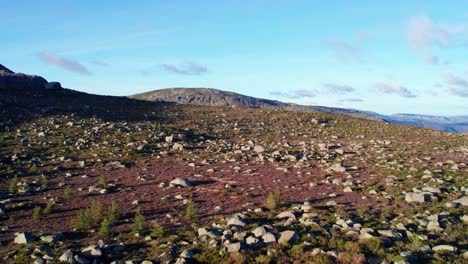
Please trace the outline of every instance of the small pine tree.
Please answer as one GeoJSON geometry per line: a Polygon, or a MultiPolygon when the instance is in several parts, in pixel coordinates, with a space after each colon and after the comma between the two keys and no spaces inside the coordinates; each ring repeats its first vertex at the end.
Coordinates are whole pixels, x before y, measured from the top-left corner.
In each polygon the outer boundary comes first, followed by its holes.
{"type": "Polygon", "coordinates": [[[71,198],[72,192],[71,188],[67,187],[69,188],[64,189],[63,195],[64,199],[68,200],[69,199],[71,198]]]}
{"type": "Polygon", "coordinates": [[[107,180],[105,176],[101,175],[100,175],[98,179],[98,181],[97,186],[104,189],[108,187],[107,182],[107,180]]]}
{"type": "Polygon", "coordinates": [[[112,224],[118,221],[120,217],[120,211],[118,207],[116,202],[114,201],[113,200],[111,207],[108,212],[107,215],[107,219],[109,220],[110,224],[112,224]]]}
{"type": "Polygon", "coordinates": [[[101,224],[100,231],[99,229],[98,235],[103,238],[109,238],[112,234],[111,223],[108,218],[104,218],[101,224]]]}
{"type": "Polygon", "coordinates": [[[42,175],[41,180],[42,191],[43,190],[47,190],[48,188],[48,179],[46,175],[42,175]]]}
{"type": "Polygon", "coordinates": [[[156,220],[153,222],[153,226],[151,230],[151,234],[150,235],[155,238],[159,239],[164,237],[166,233],[166,231],[164,227],[156,220]]]}
{"type": "Polygon", "coordinates": [[[99,201],[95,200],[94,199],[91,203],[90,207],[87,209],[91,217],[94,224],[98,224],[102,220],[103,216],[103,212],[102,205],[99,201]]]}
{"type": "Polygon", "coordinates": [[[32,174],[37,174],[39,171],[38,167],[36,163],[33,163],[31,167],[29,169],[29,173],[32,174]]]}
{"type": "Polygon", "coordinates": [[[132,226],[132,232],[136,234],[137,233],[145,233],[147,228],[144,216],[142,215],[139,208],[138,208],[135,215],[132,226]]]}
{"type": "Polygon", "coordinates": [[[50,200],[47,204],[47,205],[43,211],[43,214],[46,215],[50,214],[53,210],[54,203],[51,201],[50,200]]]}
{"type": "Polygon", "coordinates": [[[92,218],[89,213],[88,210],[80,210],[76,218],[74,223],[75,227],[78,231],[84,231],[89,230],[92,226],[92,218]]]}
{"type": "Polygon", "coordinates": [[[266,199],[265,206],[269,209],[271,210],[279,208],[282,206],[282,201],[281,194],[279,191],[275,191],[275,192],[272,193],[272,192],[269,193],[266,199]]]}
{"type": "Polygon", "coordinates": [[[191,199],[188,199],[186,205],[186,211],[184,217],[187,220],[191,220],[193,221],[197,219],[198,217],[198,210],[195,202],[191,199]]]}
{"type": "Polygon", "coordinates": [[[35,221],[39,221],[41,217],[41,208],[40,206],[36,206],[33,211],[33,220],[35,221]]]}
{"type": "Polygon", "coordinates": [[[17,191],[17,186],[19,181],[17,176],[15,176],[10,183],[9,188],[9,193],[12,194],[16,194],[18,190],[17,191]]]}

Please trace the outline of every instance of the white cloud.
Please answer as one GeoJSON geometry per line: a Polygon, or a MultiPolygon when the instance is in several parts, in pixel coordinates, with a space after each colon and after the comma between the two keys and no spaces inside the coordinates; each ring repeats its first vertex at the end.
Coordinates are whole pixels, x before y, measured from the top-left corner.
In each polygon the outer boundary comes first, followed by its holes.
{"type": "Polygon", "coordinates": [[[275,92],[271,92],[271,95],[280,97],[285,98],[292,99],[311,98],[315,97],[316,96],[316,92],[314,90],[310,89],[299,89],[297,90],[293,90],[285,92],[281,92],[277,91],[275,92]]]}
{"type": "Polygon", "coordinates": [[[357,61],[361,61],[362,59],[362,54],[361,50],[357,47],[349,43],[334,36],[330,36],[332,37],[328,37],[325,41],[326,46],[331,49],[339,60],[344,62],[357,61]]]}
{"type": "Polygon", "coordinates": [[[419,53],[425,63],[432,65],[440,64],[440,60],[438,56],[434,55],[432,51],[433,46],[446,47],[453,47],[459,45],[456,39],[456,36],[465,31],[464,25],[449,26],[447,25],[434,23],[428,16],[417,16],[410,19],[406,29],[407,38],[411,46],[419,53]]]}
{"type": "Polygon", "coordinates": [[[386,94],[394,94],[407,98],[413,98],[417,96],[411,92],[408,88],[398,85],[386,83],[378,83],[374,85],[374,89],[378,92],[386,94]]]}
{"type": "Polygon", "coordinates": [[[171,73],[183,75],[200,75],[205,73],[208,71],[207,67],[197,63],[189,61],[187,61],[177,65],[171,64],[163,64],[161,65],[164,70],[171,73]]]}
{"type": "Polygon", "coordinates": [[[76,61],[64,58],[46,51],[44,51],[37,54],[37,56],[43,61],[47,63],[52,64],[71,72],[75,72],[84,75],[91,75],[91,74],[85,66],[80,63],[76,61]]]}
{"type": "Polygon", "coordinates": [[[338,94],[344,94],[353,92],[355,89],[352,87],[348,85],[343,85],[331,83],[327,83],[323,84],[324,88],[325,86],[326,92],[338,94]]]}

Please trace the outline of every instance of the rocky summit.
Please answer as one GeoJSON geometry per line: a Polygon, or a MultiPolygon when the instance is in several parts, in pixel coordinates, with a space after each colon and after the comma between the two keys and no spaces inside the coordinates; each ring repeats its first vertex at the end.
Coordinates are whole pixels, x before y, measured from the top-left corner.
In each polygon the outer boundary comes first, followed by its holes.
{"type": "Polygon", "coordinates": [[[289,111],[281,108],[239,107],[223,103],[216,106],[180,104],[158,100],[146,101],[123,97],[93,95],[63,88],[40,77],[15,73],[2,66],[0,76],[0,256],[2,263],[459,263],[468,262],[468,164],[468,135],[393,124],[376,120],[326,112],[289,111]]]}

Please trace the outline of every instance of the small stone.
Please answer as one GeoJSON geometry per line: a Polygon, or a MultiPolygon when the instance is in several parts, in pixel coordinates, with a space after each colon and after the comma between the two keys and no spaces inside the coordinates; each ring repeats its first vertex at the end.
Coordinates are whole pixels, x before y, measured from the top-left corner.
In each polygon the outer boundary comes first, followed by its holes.
{"type": "Polygon", "coordinates": [[[292,211],[285,211],[283,212],[282,212],[277,215],[276,214],[276,218],[281,219],[289,218],[294,219],[296,219],[296,217],[292,211]]]}
{"type": "Polygon", "coordinates": [[[265,152],[265,147],[261,145],[255,145],[254,147],[254,151],[257,153],[261,153],[265,152]]]}
{"type": "Polygon", "coordinates": [[[185,249],[180,255],[181,258],[189,259],[193,258],[194,254],[195,253],[191,250],[185,249]]]}
{"type": "Polygon", "coordinates": [[[91,245],[82,250],[82,252],[85,256],[92,257],[98,257],[102,256],[102,252],[100,248],[99,247],[95,245],[91,245]]]}
{"type": "Polygon", "coordinates": [[[170,186],[173,187],[188,187],[193,185],[193,183],[187,179],[185,178],[176,178],[170,182],[170,186]]]}
{"type": "Polygon", "coordinates": [[[439,246],[435,246],[431,249],[435,252],[445,251],[456,252],[458,250],[457,247],[450,245],[437,245],[439,246]]]}

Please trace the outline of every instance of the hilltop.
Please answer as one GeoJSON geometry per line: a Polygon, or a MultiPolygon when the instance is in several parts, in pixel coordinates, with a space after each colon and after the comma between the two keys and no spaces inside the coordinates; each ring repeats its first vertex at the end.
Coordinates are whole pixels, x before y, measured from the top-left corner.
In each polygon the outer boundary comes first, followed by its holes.
{"type": "Polygon", "coordinates": [[[320,106],[308,106],[282,102],[278,101],[247,96],[232,92],[209,88],[166,88],[129,96],[131,98],[149,101],[160,101],[173,102],[181,104],[208,105],[232,107],[263,108],[281,109],[291,111],[332,113],[341,114],[372,119],[378,119],[378,115],[374,113],[350,109],[337,108],[320,106]]]}

